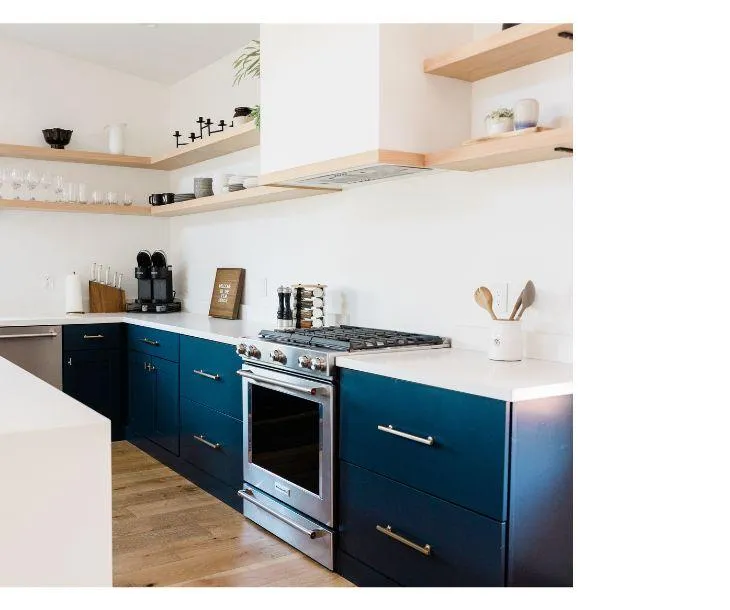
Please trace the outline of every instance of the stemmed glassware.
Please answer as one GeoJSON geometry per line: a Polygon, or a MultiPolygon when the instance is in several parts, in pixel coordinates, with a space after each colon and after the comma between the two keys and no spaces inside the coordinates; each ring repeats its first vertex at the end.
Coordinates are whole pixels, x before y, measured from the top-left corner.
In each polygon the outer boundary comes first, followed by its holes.
{"type": "Polygon", "coordinates": [[[8,179],[8,173],[6,168],[0,168],[0,198],[2,198],[2,188],[4,184],[8,179]]]}
{"type": "Polygon", "coordinates": [[[28,192],[30,201],[36,201],[35,197],[33,194],[39,183],[39,178],[36,172],[29,170],[25,175],[25,182],[28,192]]]}
{"type": "Polygon", "coordinates": [[[19,200],[20,198],[19,191],[22,187],[24,183],[24,174],[23,170],[13,168],[10,173],[10,178],[11,186],[15,195],[14,199],[19,200]]]}
{"type": "Polygon", "coordinates": [[[44,199],[42,200],[47,200],[47,192],[52,183],[52,175],[47,172],[43,172],[41,176],[38,184],[40,188],[43,193],[44,194],[40,196],[44,199]]]}
{"type": "Polygon", "coordinates": [[[64,181],[62,175],[55,175],[53,178],[53,189],[56,196],[56,202],[62,202],[64,190],[64,181]]]}

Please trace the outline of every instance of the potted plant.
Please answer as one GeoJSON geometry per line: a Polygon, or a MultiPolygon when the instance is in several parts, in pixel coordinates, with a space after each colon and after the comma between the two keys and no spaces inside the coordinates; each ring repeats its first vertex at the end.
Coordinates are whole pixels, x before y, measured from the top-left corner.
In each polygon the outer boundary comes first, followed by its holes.
{"type": "MultiPolygon", "coordinates": [[[[260,40],[251,40],[243,49],[240,55],[233,63],[235,74],[233,84],[234,86],[238,85],[243,78],[260,78],[260,40]]],[[[260,129],[260,105],[256,105],[251,109],[250,116],[254,119],[257,129],[260,129]]]]}
{"type": "Polygon", "coordinates": [[[494,110],[486,115],[485,120],[485,124],[487,135],[489,136],[513,131],[514,127],[514,113],[512,109],[503,107],[494,110]]]}

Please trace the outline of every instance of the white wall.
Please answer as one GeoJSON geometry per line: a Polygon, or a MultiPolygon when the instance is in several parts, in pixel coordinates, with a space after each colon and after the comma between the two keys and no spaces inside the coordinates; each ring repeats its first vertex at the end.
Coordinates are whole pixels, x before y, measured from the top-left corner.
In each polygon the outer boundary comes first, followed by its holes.
{"type": "MultiPolygon", "coordinates": [[[[75,130],[69,148],[91,150],[106,150],[104,127],[109,122],[127,122],[127,153],[154,156],[170,147],[165,128],[169,98],[165,87],[132,76],[16,42],[0,39],[0,60],[3,66],[3,89],[0,95],[0,142],[44,146],[41,128],[58,126],[75,130]]],[[[91,261],[102,262],[124,273],[128,298],[136,297],[136,283],[132,277],[136,251],[141,248],[167,248],[169,244],[169,225],[160,219],[12,211],[0,212],[0,316],[37,315],[56,315],[64,311],[64,276],[75,270],[87,279],[91,261]],[[45,287],[46,275],[54,282],[52,290],[45,287]]],[[[0,158],[0,167],[14,167],[59,173],[68,181],[86,183],[89,194],[92,190],[130,192],[137,202],[146,202],[148,193],[166,190],[169,178],[165,172],[76,164],[0,158]]],[[[7,184],[0,193],[4,197],[13,197],[7,184]]],[[[43,198],[53,198],[48,192],[43,198]]]]}

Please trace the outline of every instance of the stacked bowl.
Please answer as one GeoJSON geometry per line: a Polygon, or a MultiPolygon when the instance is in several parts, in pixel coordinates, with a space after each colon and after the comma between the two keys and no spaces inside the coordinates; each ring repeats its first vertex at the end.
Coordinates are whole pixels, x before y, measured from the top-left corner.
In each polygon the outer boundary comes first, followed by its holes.
{"type": "Polygon", "coordinates": [[[195,198],[200,198],[214,195],[213,194],[213,186],[212,188],[213,179],[204,177],[195,177],[194,180],[194,192],[195,198]]]}

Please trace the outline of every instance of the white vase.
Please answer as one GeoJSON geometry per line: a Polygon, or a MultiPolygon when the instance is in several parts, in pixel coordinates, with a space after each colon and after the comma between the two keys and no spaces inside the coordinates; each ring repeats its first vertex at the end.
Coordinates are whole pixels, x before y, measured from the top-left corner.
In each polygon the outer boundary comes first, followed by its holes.
{"type": "Polygon", "coordinates": [[[524,129],[536,127],[538,123],[539,109],[539,104],[537,100],[533,99],[523,99],[516,102],[516,103],[513,109],[514,117],[514,129],[518,131],[524,129]]]}
{"type": "Polygon", "coordinates": [[[493,118],[487,117],[485,120],[486,132],[488,136],[513,131],[514,127],[513,119],[508,117],[493,118]]]}
{"type": "Polygon", "coordinates": [[[105,128],[108,140],[108,151],[112,154],[124,154],[125,144],[125,133],[126,123],[117,123],[108,125],[105,128]]]}

